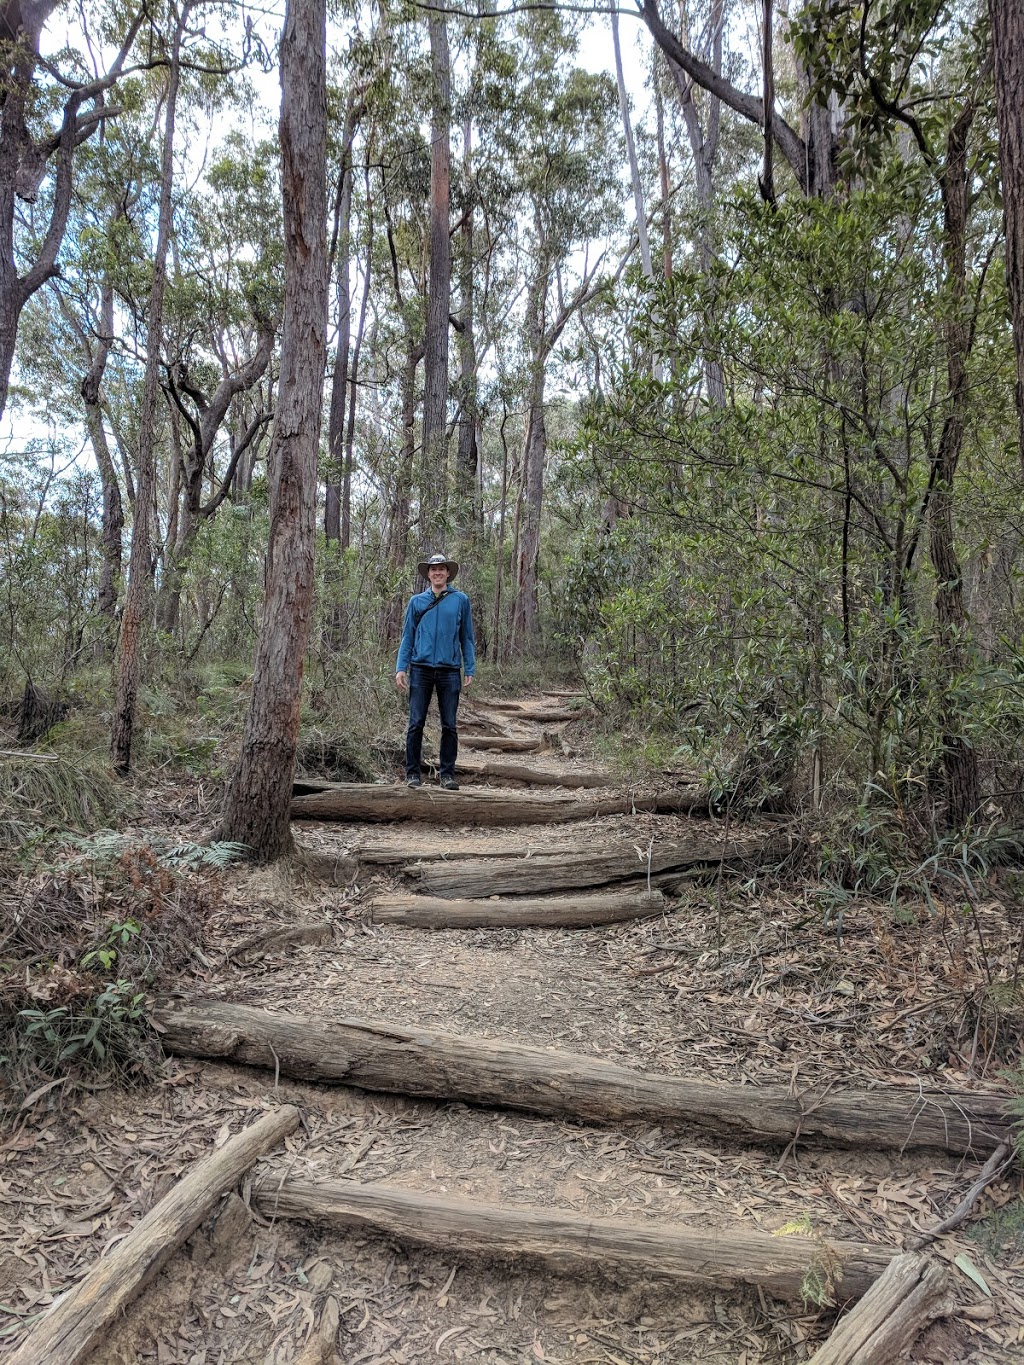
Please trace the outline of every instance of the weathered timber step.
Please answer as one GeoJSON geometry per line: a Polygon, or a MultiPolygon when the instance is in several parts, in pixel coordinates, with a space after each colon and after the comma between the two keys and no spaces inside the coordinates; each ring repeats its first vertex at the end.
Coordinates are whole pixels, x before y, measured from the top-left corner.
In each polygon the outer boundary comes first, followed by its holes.
{"type": "Polygon", "coordinates": [[[828,1340],[812,1357],[809,1365],[883,1365],[900,1359],[928,1324],[936,1318],[950,1315],[955,1309],[955,1298],[948,1272],[942,1263],[921,1253],[897,1255],[851,1312],[843,1318],[828,1340]]]}
{"type": "Polygon", "coordinates": [[[788,838],[777,831],[724,839],[713,830],[697,831],[689,840],[652,847],[649,857],[641,857],[633,846],[602,852],[584,850],[544,851],[525,857],[450,858],[443,861],[415,861],[401,867],[402,874],[414,882],[419,892],[457,899],[472,899],[495,895],[517,895],[602,886],[691,868],[697,866],[772,861],[784,855],[789,847],[788,838]]]}
{"type": "Polygon", "coordinates": [[[536,753],[549,752],[553,747],[548,736],[541,740],[497,735],[463,735],[460,740],[462,747],[486,751],[497,751],[511,753],[536,753]]]}
{"type": "Polygon", "coordinates": [[[520,793],[483,790],[449,792],[428,786],[413,790],[382,784],[338,784],[304,781],[295,783],[290,815],[293,820],[304,819],[349,822],[379,822],[403,820],[443,821],[453,825],[491,826],[563,823],[631,812],[666,813],[707,812],[708,793],[699,789],[668,790],[644,796],[627,794],[597,798],[579,798],[567,795],[520,793]]]}
{"type": "Polygon", "coordinates": [[[785,1144],[797,1139],[844,1147],[935,1148],[955,1153],[990,1153],[1008,1136],[1012,1100],[1007,1096],[981,1092],[929,1092],[888,1087],[860,1091],[810,1087],[796,1093],[788,1086],[742,1086],[641,1072],[588,1056],[354,1018],[325,1021],[304,1016],[272,1014],[253,1007],[216,1001],[166,1002],[158,1007],[156,1017],[165,1049],[172,1054],[230,1061],[261,1067],[291,1078],[425,1098],[469,1102],[605,1123],[634,1119],[693,1126],[722,1135],[785,1144]]]}
{"type": "Polygon", "coordinates": [[[480,780],[514,781],[530,785],[562,787],[568,789],[607,788],[615,785],[615,780],[610,774],[595,771],[567,770],[561,772],[519,764],[464,756],[456,761],[456,773],[472,776],[480,780]]]}
{"type": "Polygon", "coordinates": [[[476,837],[460,838],[446,833],[442,840],[436,836],[426,839],[404,838],[401,844],[362,842],[350,847],[349,856],[359,862],[374,865],[398,865],[416,861],[446,860],[450,858],[525,858],[555,851],[541,842],[526,839],[512,846],[507,840],[476,837]]]}
{"type": "Polygon", "coordinates": [[[437,897],[402,895],[375,898],[371,904],[372,922],[433,929],[462,928],[498,928],[519,926],[581,928],[645,918],[664,913],[666,901],[661,892],[639,893],[634,891],[614,894],[595,894],[587,896],[473,900],[454,900],[437,897]]]}
{"type": "Polygon", "coordinates": [[[826,1241],[800,1236],[779,1236],[744,1225],[693,1228],[659,1222],[638,1223],[529,1206],[492,1205],[382,1185],[264,1178],[252,1190],[257,1209],[265,1217],[298,1219],[333,1229],[358,1229],[430,1246],[456,1255],[523,1256],[565,1275],[669,1279],[691,1285],[728,1288],[738,1284],[756,1285],[782,1299],[800,1300],[802,1287],[812,1273],[821,1276],[838,1302],[856,1301],[884,1272],[891,1258],[884,1248],[856,1242],[826,1241]]]}
{"type": "Polygon", "coordinates": [[[76,1365],[96,1358],[94,1351],[121,1313],[216,1206],[222,1196],[230,1192],[261,1155],[295,1130],[299,1123],[299,1110],[286,1104],[266,1114],[196,1165],[68,1292],[62,1295],[35,1325],[9,1360],[9,1365],[76,1365]]]}

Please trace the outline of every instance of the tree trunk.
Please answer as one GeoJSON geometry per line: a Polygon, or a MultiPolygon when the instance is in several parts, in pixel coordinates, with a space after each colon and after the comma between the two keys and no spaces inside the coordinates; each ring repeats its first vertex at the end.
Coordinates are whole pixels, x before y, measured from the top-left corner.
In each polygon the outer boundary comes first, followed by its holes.
{"type": "MultiPolygon", "coordinates": [[[[273,351],[274,333],[269,327],[260,326],[258,344],[251,358],[234,371],[224,376],[197,419],[189,413],[175,384],[172,366],[171,390],[181,415],[187,418],[192,429],[193,443],[178,459],[181,504],[171,518],[176,528],[168,546],[164,578],[157,609],[157,627],[169,635],[176,630],[185,577],[202,521],[213,514],[224,498],[216,495],[204,508],[202,497],[204,479],[209,472],[210,458],[217,435],[228,415],[233,398],[256,384],[268,368],[273,351]]],[[[232,452],[232,461],[224,476],[224,494],[245,447],[255,436],[258,428],[253,425],[232,452]]]]}
{"type": "Polygon", "coordinates": [[[459,529],[463,531],[476,524],[478,516],[477,497],[478,462],[477,432],[478,412],[477,390],[478,386],[475,329],[475,289],[474,222],[476,198],[472,158],[472,124],[467,118],[464,127],[464,154],[463,169],[467,201],[460,234],[459,285],[461,300],[460,329],[458,335],[459,367],[459,417],[456,465],[456,481],[459,529]]]}
{"type": "Polygon", "coordinates": [[[653,280],[653,270],[643,194],[629,109],[629,101],[623,73],[618,17],[617,9],[611,8],[610,16],[617,86],[631,180],[642,269],[646,279],[653,280]]]}
{"type": "Polygon", "coordinates": [[[920,1147],[956,1153],[989,1154],[1006,1138],[1012,1118],[1013,1098],[979,1091],[923,1092],[916,1088],[880,1087],[869,1090],[731,1084],[641,1072],[604,1060],[542,1048],[354,1018],[319,1019],[293,1014],[274,1014],[249,1006],[211,1001],[192,1004],[167,1002],[156,1011],[164,1047],[173,1055],[221,1059],[280,1072],[280,1076],[382,1092],[511,1108],[602,1123],[619,1123],[634,1119],[690,1125],[731,1139],[787,1145],[795,1140],[835,1146],[897,1149],[920,1147]]]}
{"type": "MultiPolygon", "coordinates": [[[[122,567],[122,534],[124,526],[124,513],[120,485],[109,447],[101,401],[101,387],[113,338],[113,284],[108,271],[102,284],[95,350],[88,371],[82,380],[80,389],[85,409],[86,425],[101,481],[103,502],[101,528],[102,565],[97,600],[97,613],[114,621],[120,586],[122,567]]],[[[112,638],[106,648],[113,644],[112,638]]]]}
{"type": "Polygon", "coordinates": [[[349,363],[351,298],[350,277],[351,249],[351,216],[353,192],[352,148],[357,120],[355,99],[350,96],[346,104],[337,195],[334,216],[334,265],[336,284],[337,347],[332,379],[328,426],[325,516],[325,537],[328,542],[341,540],[341,483],[344,460],[344,440],[349,363]]]}
{"type": "Polygon", "coordinates": [[[326,0],[289,0],[281,46],[282,100],[280,126],[285,253],[285,296],[276,427],[270,463],[270,539],[265,570],[266,598],[253,675],[252,694],[238,763],[228,786],[219,838],[247,844],[251,858],[265,864],[290,848],[289,807],[298,733],[302,681],[313,602],[317,463],[325,366],[328,276],[326,240],[326,0]]]}
{"type": "Polygon", "coordinates": [[[1006,271],[1016,356],[1016,380],[1015,393],[1019,427],[1019,455],[1024,467],[1024,126],[1021,115],[1024,104],[1024,10],[1018,0],[988,0],[993,39],[1001,173],[1006,241],[1006,271]]]}
{"type": "Polygon", "coordinates": [[[351,371],[347,409],[342,480],[340,541],[342,551],[350,547],[352,535],[352,492],[359,370],[370,293],[374,243],[372,204],[369,194],[369,177],[367,176],[366,218],[367,240],[366,257],[361,299],[352,355],[351,371]]]}
{"type": "Polygon", "coordinates": [[[890,1256],[884,1248],[796,1235],[779,1236],[737,1223],[734,1227],[690,1227],[651,1218],[640,1223],[538,1207],[495,1205],[382,1185],[345,1181],[313,1182],[281,1177],[262,1180],[255,1189],[255,1203],[264,1217],[302,1219],[333,1230],[369,1231],[431,1247],[449,1259],[477,1264],[479,1258],[525,1257],[555,1273],[580,1277],[589,1285],[596,1279],[639,1278],[643,1285],[662,1279],[686,1285],[730,1289],[748,1283],[783,1299],[800,1302],[807,1280],[817,1275],[831,1299],[845,1303],[863,1296],[885,1270],[890,1256]]]}
{"type": "Polygon", "coordinates": [[[420,474],[419,546],[424,555],[441,548],[437,538],[442,534],[446,503],[447,449],[448,341],[451,287],[450,213],[450,65],[447,23],[444,15],[432,9],[429,19],[433,98],[431,129],[430,246],[427,315],[424,349],[424,396],[420,474]]]}
{"type": "Polygon", "coordinates": [[[974,112],[969,102],[950,132],[940,181],[944,218],[943,250],[947,299],[943,323],[947,371],[947,409],[936,453],[928,511],[929,551],[936,579],[935,607],[939,654],[943,677],[939,679],[941,716],[943,728],[943,777],[946,822],[951,829],[966,829],[981,803],[977,753],[963,733],[965,718],[957,706],[955,682],[967,666],[964,641],[970,632],[963,599],[963,578],[955,543],[954,508],[954,484],[964,436],[968,395],[967,363],[971,347],[966,274],[966,246],[968,207],[967,143],[974,112]]]}
{"type": "Polygon", "coordinates": [[[147,350],[139,423],[136,490],[129,558],[128,581],[121,624],[111,736],[111,755],[115,769],[124,776],[130,771],[139,679],[141,634],[150,596],[153,567],[151,554],[153,505],[156,487],[157,406],[160,390],[160,364],[163,330],[163,306],[167,274],[167,258],[173,224],[173,158],[176,112],[180,80],[180,54],[182,39],[193,1],[186,0],[176,25],[168,69],[157,232],[147,322],[147,350]]]}

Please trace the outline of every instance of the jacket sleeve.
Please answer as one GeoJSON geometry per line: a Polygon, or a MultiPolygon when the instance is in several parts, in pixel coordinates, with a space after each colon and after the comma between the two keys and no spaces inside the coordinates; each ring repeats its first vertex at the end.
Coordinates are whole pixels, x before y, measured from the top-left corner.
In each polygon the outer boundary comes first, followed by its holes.
{"type": "Polygon", "coordinates": [[[396,665],[396,672],[407,672],[410,666],[415,631],[413,626],[414,614],[413,599],[410,599],[406,610],[401,641],[399,648],[396,665]]]}
{"type": "Polygon", "coordinates": [[[462,651],[465,676],[475,676],[475,643],[471,612],[471,605],[468,597],[464,596],[460,625],[460,643],[462,651]]]}

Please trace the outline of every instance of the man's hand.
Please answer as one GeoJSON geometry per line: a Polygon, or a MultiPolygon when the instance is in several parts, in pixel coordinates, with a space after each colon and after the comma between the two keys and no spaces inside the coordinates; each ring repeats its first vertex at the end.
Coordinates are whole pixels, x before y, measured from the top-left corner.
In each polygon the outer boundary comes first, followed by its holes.
{"type": "Polygon", "coordinates": [[[473,675],[466,675],[464,679],[464,687],[469,688],[473,683],[474,679],[473,675]]]}
{"type": "Polygon", "coordinates": [[[406,671],[397,671],[395,679],[396,687],[400,690],[408,690],[408,680],[406,671]]]}

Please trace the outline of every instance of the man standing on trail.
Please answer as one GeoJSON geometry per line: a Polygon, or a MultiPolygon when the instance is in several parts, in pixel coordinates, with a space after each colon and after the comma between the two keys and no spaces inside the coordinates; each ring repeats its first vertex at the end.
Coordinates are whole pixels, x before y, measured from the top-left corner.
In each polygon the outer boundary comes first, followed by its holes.
{"type": "Polygon", "coordinates": [[[409,720],[406,742],[406,777],[409,788],[422,786],[421,767],[422,733],[432,693],[436,690],[441,724],[440,757],[440,786],[447,790],[459,790],[454,773],[458,747],[457,715],[463,667],[467,689],[472,684],[475,668],[475,647],[469,597],[450,587],[460,565],[439,553],[418,564],[419,573],[430,583],[427,590],[413,596],[407,606],[396,668],[396,687],[409,692],[409,720]]]}

